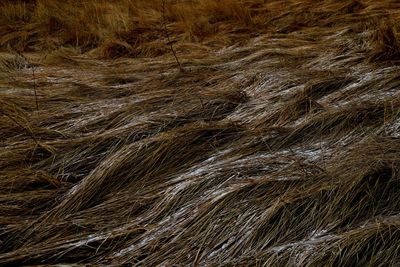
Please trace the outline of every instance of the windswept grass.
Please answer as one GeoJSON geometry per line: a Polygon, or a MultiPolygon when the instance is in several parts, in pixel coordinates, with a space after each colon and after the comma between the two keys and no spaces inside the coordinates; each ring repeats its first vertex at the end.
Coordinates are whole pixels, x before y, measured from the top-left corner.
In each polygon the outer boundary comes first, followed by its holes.
{"type": "Polygon", "coordinates": [[[400,97],[399,32],[400,4],[395,1],[361,1],[355,0],[299,1],[223,0],[165,1],[164,15],[161,1],[152,0],[78,1],[3,1],[0,5],[0,46],[4,51],[0,56],[0,265],[66,264],[132,266],[235,266],[252,265],[275,266],[396,266],[400,264],[400,174],[400,97]],[[168,43],[168,33],[184,70],[180,72],[168,43]]]}

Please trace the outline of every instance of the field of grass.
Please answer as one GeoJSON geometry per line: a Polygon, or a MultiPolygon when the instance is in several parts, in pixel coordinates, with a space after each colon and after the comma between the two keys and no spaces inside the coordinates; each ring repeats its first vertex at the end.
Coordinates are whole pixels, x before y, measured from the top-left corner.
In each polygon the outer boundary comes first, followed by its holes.
{"type": "Polygon", "coordinates": [[[133,266],[397,266],[400,262],[400,7],[399,1],[317,0],[245,0],[93,0],[74,0],[0,1],[0,266],[67,264],[133,266]]]}

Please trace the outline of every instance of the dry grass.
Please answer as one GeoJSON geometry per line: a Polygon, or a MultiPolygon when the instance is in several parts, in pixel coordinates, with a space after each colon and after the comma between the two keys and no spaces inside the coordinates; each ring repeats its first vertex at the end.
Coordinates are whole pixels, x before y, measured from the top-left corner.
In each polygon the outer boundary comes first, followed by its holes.
{"type": "Polygon", "coordinates": [[[80,264],[84,265],[187,266],[253,265],[276,266],[394,266],[400,265],[400,172],[400,149],[399,32],[400,5],[395,1],[318,1],[238,0],[166,1],[166,26],[185,72],[180,72],[170,50],[163,24],[161,1],[150,0],[80,1],[3,1],[0,5],[0,46],[5,52],[0,54],[0,265],[80,264]]]}
{"type": "MultiPolygon", "coordinates": [[[[130,1],[126,0],[106,1],[61,1],[40,0],[26,2],[6,1],[0,4],[1,16],[0,37],[0,46],[11,46],[18,51],[40,51],[57,49],[61,46],[74,46],[86,51],[96,49],[96,54],[100,57],[108,57],[113,58],[126,55],[138,57],[158,56],[166,52],[163,41],[167,38],[163,23],[167,23],[167,31],[178,41],[203,41],[217,37],[221,30],[228,33],[231,27],[247,28],[247,32],[255,30],[250,8],[242,2],[235,0],[207,1],[165,1],[165,8],[163,12],[161,0],[144,0],[130,1]]],[[[238,41],[229,36],[223,43],[232,43],[238,41]]]]}

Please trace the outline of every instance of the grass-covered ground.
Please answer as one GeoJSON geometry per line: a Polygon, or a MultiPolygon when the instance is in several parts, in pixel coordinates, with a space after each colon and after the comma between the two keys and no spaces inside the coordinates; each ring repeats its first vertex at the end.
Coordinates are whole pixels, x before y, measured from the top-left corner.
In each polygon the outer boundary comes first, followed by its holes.
{"type": "Polygon", "coordinates": [[[215,0],[171,1],[167,0],[63,1],[38,0],[34,1],[1,1],[0,9],[0,265],[22,265],[75,263],[91,265],[186,266],[253,265],[276,266],[398,266],[400,262],[400,23],[400,4],[395,1],[310,1],[215,0]]]}

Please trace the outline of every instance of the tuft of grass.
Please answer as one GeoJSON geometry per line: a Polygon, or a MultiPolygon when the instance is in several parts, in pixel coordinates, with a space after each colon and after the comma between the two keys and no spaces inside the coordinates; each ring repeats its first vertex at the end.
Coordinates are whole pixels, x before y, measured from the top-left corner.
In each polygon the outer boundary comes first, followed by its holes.
{"type": "Polygon", "coordinates": [[[29,63],[26,58],[21,55],[17,53],[13,52],[14,53],[4,53],[0,54],[0,70],[3,74],[6,73],[11,73],[28,67],[29,63]]]}
{"type": "Polygon", "coordinates": [[[400,59],[400,44],[397,35],[394,30],[392,25],[387,23],[382,23],[376,31],[374,35],[374,39],[373,48],[370,54],[370,61],[374,62],[375,61],[391,61],[400,59]]]}

